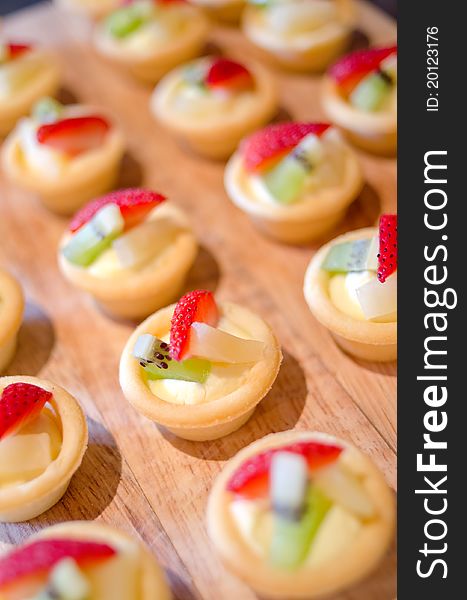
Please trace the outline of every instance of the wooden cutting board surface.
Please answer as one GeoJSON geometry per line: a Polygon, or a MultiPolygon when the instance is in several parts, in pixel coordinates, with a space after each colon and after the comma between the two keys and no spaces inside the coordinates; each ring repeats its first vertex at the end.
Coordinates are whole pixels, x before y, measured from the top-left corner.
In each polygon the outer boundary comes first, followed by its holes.
{"type": "MultiPolygon", "coordinates": [[[[144,184],[164,193],[190,214],[202,248],[187,285],[192,288],[205,287],[216,291],[218,298],[245,304],[269,321],[281,340],[285,359],[276,383],[246,426],[222,440],[204,443],[185,442],[163,432],[127,405],[118,385],[119,356],[134,324],[114,321],[98,311],[90,298],[71,288],[61,276],[56,265],[56,248],[66,221],[45,211],[35,198],[5,183],[0,176],[0,264],[20,278],[28,303],[17,355],[7,374],[37,375],[59,383],[79,399],[89,417],[90,447],[62,502],[40,517],[25,524],[0,525],[0,551],[27,538],[32,532],[61,521],[80,519],[104,521],[141,537],[163,564],[177,600],[252,600],[256,595],[222,568],[207,538],[204,519],[206,499],[214,477],[230,457],[247,444],[273,431],[319,429],[350,439],[373,458],[394,488],[396,481],[396,366],[356,362],[341,352],[309,312],[302,293],[303,274],[317,247],[289,248],[261,237],[246,217],[229,202],[222,185],[223,163],[210,162],[186,152],[154,122],[148,111],[149,89],[100,59],[89,44],[90,28],[87,22],[43,4],[4,19],[5,34],[54,46],[63,65],[65,96],[108,108],[117,116],[128,139],[128,152],[122,169],[121,186],[144,184]]],[[[376,224],[379,213],[396,210],[396,161],[360,154],[368,184],[337,233],[376,224]]],[[[281,115],[301,120],[324,119],[319,103],[319,77],[275,73],[281,84],[281,115]]],[[[395,548],[380,567],[366,582],[338,597],[343,600],[392,600],[395,596],[395,548]]],[[[360,3],[359,28],[375,43],[392,43],[396,37],[395,22],[367,4],[360,3]]],[[[210,42],[241,59],[255,53],[237,29],[216,27],[210,42]]]]}

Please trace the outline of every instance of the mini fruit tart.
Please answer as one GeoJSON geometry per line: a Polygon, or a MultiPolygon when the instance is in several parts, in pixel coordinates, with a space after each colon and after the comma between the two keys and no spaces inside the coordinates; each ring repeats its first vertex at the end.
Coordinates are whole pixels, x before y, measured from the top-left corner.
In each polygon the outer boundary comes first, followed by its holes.
{"type": "Polygon", "coordinates": [[[56,4],[60,7],[74,13],[83,15],[92,19],[100,19],[122,4],[122,0],[55,0],[56,4]]]}
{"type": "Polygon", "coordinates": [[[162,570],[144,545],[127,534],[103,524],[81,521],[76,521],[51,526],[29,538],[25,544],[0,557],[0,598],[6,600],[103,600],[170,600],[171,595],[162,570]]]}
{"type": "Polygon", "coordinates": [[[41,514],[57,503],[64,494],[73,475],[80,465],[87,446],[88,437],[86,421],[82,410],[76,400],[62,388],[45,380],[32,377],[0,377],[0,522],[17,522],[29,520],[41,514]]]}
{"type": "Polygon", "coordinates": [[[336,129],[325,123],[294,123],[290,122],[271,125],[253,134],[241,143],[238,150],[228,162],[225,173],[225,188],[231,200],[250,217],[259,228],[272,237],[283,242],[301,244],[318,238],[334,227],[343,217],[348,207],[358,197],[363,185],[362,171],[355,154],[344,142],[336,129]]]}
{"type": "Polygon", "coordinates": [[[285,68],[297,71],[322,71],[348,47],[355,19],[353,0],[250,0],[243,14],[243,29],[245,34],[269,59],[285,68]]]}
{"type": "Polygon", "coordinates": [[[135,188],[117,191],[92,201],[80,210],[71,221],[69,229],[62,238],[59,251],[59,265],[63,274],[73,285],[91,294],[104,310],[118,317],[129,318],[139,318],[144,317],[172,301],[178,296],[197,254],[197,242],[184,213],[176,207],[165,201],[165,197],[153,191],[135,188]]]}
{"type": "Polygon", "coordinates": [[[277,111],[277,94],[275,82],[271,74],[259,64],[247,66],[224,57],[209,57],[200,59],[178,68],[164,78],[157,86],[152,96],[151,107],[156,118],[166,127],[200,154],[213,158],[226,158],[230,156],[244,136],[267,123],[277,111]]]}
{"type": "Polygon", "coordinates": [[[18,282],[8,273],[0,268],[0,374],[9,365],[15,353],[17,344],[17,335],[22,322],[24,307],[24,299],[22,290],[18,282]]]}
{"type": "Polygon", "coordinates": [[[59,86],[59,68],[53,55],[46,51],[28,44],[10,43],[4,43],[0,42],[0,137],[4,136],[12,130],[19,118],[28,114],[35,102],[45,95],[54,95],[59,86]]]}
{"type": "Polygon", "coordinates": [[[152,315],[138,327],[129,339],[122,354],[120,365],[120,383],[126,399],[141,413],[181,438],[197,441],[213,440],[225,436],[241,427],[252,415],[257,405],[271,388],[277,376],[282,358],[280,346],[270,327],[258,316],[249,310],[233,303],[217,304],[212,293],[204,290],[196,290],[182,297],[176,305],[169,306],[152,315]]]}
{"type": "Polygon", "coordinates": [[[321,248],[313,258],[306,272],[304,287],[305,298],[313,314],[324,326],[328,328],[340,346],[347,352],[363,360],[376,361],[391,361],[397,359],[397,215],[383,215],[380,220],[379,231],[372,228],[357,230],[338,237],[321,248]]]}
{"type": "Polygon", "coordinates": [[[392,492],[381,474],[368,457],[348,443],[323,433],[290,431],[266,436],[245,448],[229,461],[215,482],[208,501],[207,514],[208,533],[225,566],[249,585],[262,597],[291,600],[314,598],[340,591],[361,579],[374,569],[386,552],[392,539],[395,521],[395,504],[392,492]]]}
{"type": "Polygon", "coordinates": [[[375,48],[357,51],[343,58],[332,67],[323,81],[323,107],[330,119],[343,130],[348,138],[356,145],[375,154],[394,155],[397,147],[397,46],[382,48],[375,48]]]}
{"type": "Polygon", "coordinates": [[[245,6],[246,2],[245,0],[189,0],[192,4],[201,8],[213,19],[231,23],[238,23],[245,6]]]}
{"type": "Polygon", "coordinates": [[[154,83],[176,66],[198,55],[206,43],[209,26],[208,21],[202,10],[182,0],[132,0],[110,14],[96,29],[93,42],[101,54],[131,71],[137,77],[147,82],[154,83]]]}
{"type": "Polygon", "coordinates": [[[66,215],[71,214],[90,199],[111,189],[117,179],[124,148],[123,135],[116,125],[100,111],[87,106],[76,105],[64,106],[51,99],[44,99],[35,106],[31,117],[22,119],[7,139],[2,150],[2,165],[5,173],[13,183],[38,195],[46,207],[56,213],[66,215]]]}

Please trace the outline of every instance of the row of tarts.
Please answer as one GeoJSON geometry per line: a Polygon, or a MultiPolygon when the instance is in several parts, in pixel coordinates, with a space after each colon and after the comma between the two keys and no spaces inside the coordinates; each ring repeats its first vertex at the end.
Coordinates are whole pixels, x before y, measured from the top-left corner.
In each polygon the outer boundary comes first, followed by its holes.
{"type": "MultiPolygon", "coordinates": [[[[280,345],[272,330],[257,313],[231,303],[218,303],[212,293],[198,289],[166,307],[178,294],[196,253],[197,244],[186,216],[161,195],[146,189],[123,190],[100,196],[112,183],[122,153],[123,137],[109,116],[88,107],[64,107],[49,99],[36,105],[31,118],[21,121],[2,148],[4,171],[17,183],[37,191],[52,209],[62,213],[76,212],[59,245],[59,263],[63,274],[75,286],[93,295],[106,311],[121,316],[141,317],[154,312],[136,329],[125,346],[120,362],[120,381],[125,397],[138,411],[182,437],[200,441],[222,437],[242,426],[274,383],[281,361],[280,345]],[[54,173],[53,182],[37,184],[43,172],[54,173]],[[118,147],[111,168],[106,159],[118,147]],[[95,175],[92,184],[85,177],[90,171],[95,175]]],[[[378,563],[391,541],[394,524],[394,499],[382,476],[366,456],[344,441],[319,433],[289,432],[268,436],[244,449],[228,463],[212,487],[206,519],[213,544],[228,568],[262,595],[280,598],[307,598],[337,591],[362,578],[378,563]]],[[[234,202],[249,213],[263,230],[282,241],[301,243],[331,228],[360,190],[362,179],[356,158],[334,127],[319,123],[291,123],[271,126],[247,137],[230,160],[226,172],[226,189],[234,202]]],[[[0,560],[0,599],[122,600],[171,597],[162,572],[146,549],[124,534],[95,523],[68,523],[49,528],[0,560]]],[[[84,414],[75,399],[58,385],[32,377],[3,377],[0,381],[0,521],[13,522],[30,519],[60,500],[86,449],[87,432],[84,414]]],[[[311,310],[348,352],[370,360],[393,360],[396,352],[397,216],[383,215],[378,228],[352,232],[327,244],[314,257],[307,272],[304,291],[311,310]]],[[[181,68],[164,102],[182,113],[196,107],[195,123],[206,120],[215,139],[194,147],[206,154],[230,154],[241,137],[260,126],[260,122],[230,139],[224,121],[230,113],[253,111],[263,71],[228,59],[206,58],[181,68]],[[217,136],[212,116],[224,122],[225,135],[217,136]]],[[[357,55],[336,65],[339,101],[368,117],[388,115],[395,92],[395,48],[384,48],[357,55]]],[[[0,370],[14,354],[23,303],[21,290],[11,276],[0,273],[0,370]]],[[[33,51],[12,46],[15,60],[33,51]]]]}

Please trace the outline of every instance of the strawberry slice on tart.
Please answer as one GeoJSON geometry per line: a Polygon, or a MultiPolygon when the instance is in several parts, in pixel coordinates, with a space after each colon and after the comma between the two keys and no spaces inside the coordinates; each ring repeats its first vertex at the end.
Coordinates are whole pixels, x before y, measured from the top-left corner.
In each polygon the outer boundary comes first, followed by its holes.
{"type": "Polygon", "coordinates": [[[14,383],[5,387],[0,398],[0,441],[13,434],[18,431],[21,427],[34,420],[40,414],[45,404],[52,398],[52,393],[38,386],[27,383],[14,383]]]}
{"type": "Polygon", "coordinates": [[[205,76],[204,82],[207,87],[212,90],[244,91],[250,89],[254,86],[254,80],[252,75],[248,69],[242,64],[231,59],[219,57],[212,62],[205,76]]]}
{"type": "Polygon", "coordinates": [[[377,277],[382,284],[392,275],[397,271],[398,252],[397,219],[397,214],[385,214],[380,217],[379,228],[379,242],[378,265],[377,277]]]}
{"type": "Polygon", "coordinates": [[[2,63],[2,58],[7,62],[16,59],[32,50],[33,46],[29,44],[15,43],[7,43],[3,45],[0,43],[0,66],[2,63]]]}
{"type": "Polygon", "coordinates": [[[38,142],[73,157],[98,148],[104,143],[106,136],[111,128],[111,124],[104,117],[95,115],[82,116],[66,118],[42,125],[37,129],[37,138],[38,142]]]}

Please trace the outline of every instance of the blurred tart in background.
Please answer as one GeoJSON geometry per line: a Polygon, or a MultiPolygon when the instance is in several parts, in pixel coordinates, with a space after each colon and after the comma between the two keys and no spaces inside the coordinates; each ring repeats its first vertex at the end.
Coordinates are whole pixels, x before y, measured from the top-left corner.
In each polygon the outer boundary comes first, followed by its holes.
{"type": "Polygon", "coordinates": [[[15,353],[17,344],[17,335],[22,322],[24,307],[24,299],[22,290],[17,280],[4,270],[0,268],[0,373],[9,365],[15,353]]]}
{"type": "Polygon", "coordinates": [[[190,0],[191,3],[204,9],[210,18],[231,23],[237,23],[241,16],[243,10],[246,4],[246,0],[190,0]]]}

